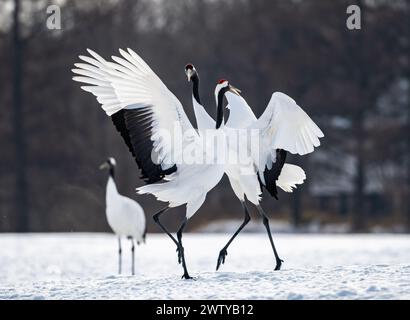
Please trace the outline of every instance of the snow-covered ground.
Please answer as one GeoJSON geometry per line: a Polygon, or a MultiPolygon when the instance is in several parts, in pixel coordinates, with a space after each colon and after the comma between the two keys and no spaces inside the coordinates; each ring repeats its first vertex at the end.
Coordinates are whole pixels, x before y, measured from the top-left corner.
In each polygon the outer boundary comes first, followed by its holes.
{"type": "Polygon", "coordinates": [[[136,276],[129,276],[128,240],[123,242],[123,267],[126,274],[117,276],[117,242],[115,236],[108,234],[0,234],[0,299],[410,299],[410,235],[346,235],[280,234],[274,236],[279,253],[285,262],[281,271],[273,272],[274,260],[266,234],[241,234],[231,246],[224,266],[215,273],[216,262],[219,251],[228,238],[227,234],[200,234],[186,234],[184,239],[187,262],[191,275],[196,276],[196,281],[180,280],[182,272],[176,258],[175,245],[164,235],[148,234],[147,244],[136,248],[136,276]]]}

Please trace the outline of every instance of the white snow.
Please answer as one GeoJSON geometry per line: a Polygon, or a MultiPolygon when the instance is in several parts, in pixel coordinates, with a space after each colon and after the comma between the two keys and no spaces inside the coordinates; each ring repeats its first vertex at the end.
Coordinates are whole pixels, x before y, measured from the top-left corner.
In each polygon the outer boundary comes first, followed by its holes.
{"type": "Polygon", "coordinates": [[[117,276],[117,242],[114,235],[105,234],[0,234],[0,299],[410,299],[410,235],[341,235],[285,234],[273,235],[280,255],[285,262],[281,271],[273,272],[274,260],[266,234],[241,234],[232,244],[225,263],[218,272],[214,271],[219,251],[228,239],[228,234],[187,234],[183,237],[187,262],[191,275],[197,277],[196,281],[181,280],[182,271],[177,261],[174,243],[164,235],[148,234],[146,244],[136,248],[136,276],[130,276],[130,258],[128,241],[123,241],[123,270],[128,273],[117,276]]]}
{"type": "MultiPolygon", "coordinates": [[[[351,227],[347,223],[321,224],[320,221],[313,220],[308,223],[296,228],[289,221],[276,219],[270,219],[271,229],[272,233],[347,233],[351,227]]],[[[244,221],[240,219],[226,219],[212,222],[196,230],[196,232],[213,233],[233,234],[241,223],[244,221]]],[[[251,220],[246,226],[246,228],[241,232],[246,233],[266,233],[265,228],[261,221],[262,220],[251,220]]],[[[388,232],[388,230],[377,228],[373,232],[384,233],[388,232]]]]}

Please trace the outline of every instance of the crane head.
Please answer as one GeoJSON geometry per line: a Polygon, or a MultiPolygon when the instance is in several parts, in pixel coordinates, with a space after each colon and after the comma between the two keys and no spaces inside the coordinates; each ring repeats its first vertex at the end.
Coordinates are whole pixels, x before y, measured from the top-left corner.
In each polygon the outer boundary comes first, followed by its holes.
{"type": "Polygon", "coordinates": [[[193,64],[188,63],[185,67],[185,73],[187,77],[189,83],[189,81],[191,81],[192,76],[196,74],[197,74],[196,70],[193,64]]]}
{"type": "Polygon", "coordinates": [[[113,157],[109,157],[105,162],[101,164],[99,168],[100,170],[112,168],[116,166],[116,161],[113,157]]]}
{"type": "Polygon", "coordinates": [[[224,79],[220,79],[217,84],[216,87],[215,92],[215,96],[217,96],[220,91],[223,90],[226,92],[228,91],[240,96],[241,90],[231,85],[228,80],[224,79]]]}

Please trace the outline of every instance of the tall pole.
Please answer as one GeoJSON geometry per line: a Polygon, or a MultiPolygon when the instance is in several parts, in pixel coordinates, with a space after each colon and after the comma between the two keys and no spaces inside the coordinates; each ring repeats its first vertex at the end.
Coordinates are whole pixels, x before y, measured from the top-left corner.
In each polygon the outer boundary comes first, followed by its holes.
{"type": "MultiPolygon", "coordinates": [[[[356,143],[356,155],[357,159],[356,170],[356,175],[354,181],[355,190],[354,191],[354,203],[352,225],[352,231],[361,232],[366,229],[367,221],[366,222],[367,217],[365,205],[366,167],[365,152],[366,131],[364,125],[368,106],[365,100],[366,105],[357,106],[357,110],[354,116],[354,128],[356,143]]],[[[365,40],[364,29],[357,31],[356,44],[358,59],[358,73],[356,79],[361,93],[366,93],[368,89],[367,80],[367,74],[366,63],[364,55],[364,42],[365,40]]],[[[357,3],[361,10],[361,16],[362,29],[364,26],[365,3],[361,0],[359,0],[357,3]]]]}
{"type": "Polygon", "coordinates": [[[15,208],[17,216],[17,231],[22,232],[27,232],[29,227],[28,214],[27,190],[26,169],[26,149],[24,132],[22,103],[22,65],[23,61],[22,56],[23,46],[20,27],[19,17],[21,9],[21,4],[20,0],[14,0],[13,25],[13,102],[13,122],[15,149],[15,208]]]}

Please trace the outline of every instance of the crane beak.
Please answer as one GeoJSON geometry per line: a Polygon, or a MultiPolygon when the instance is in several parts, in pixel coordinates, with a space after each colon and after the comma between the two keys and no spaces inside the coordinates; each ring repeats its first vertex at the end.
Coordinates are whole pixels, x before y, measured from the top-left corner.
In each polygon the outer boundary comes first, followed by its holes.
{"type": "Polygon", "coordinates": [[[191,77],[193,73],[194,72],[190,69],[189,68],[186,72],[188,82],[190,82],[191,81],[191,77]]]}
{"type": "Polygon", "coordinates": [[[229,91],[239,96],[240,96],[241,90],[240,90],[237,88],[231,85],[229,85],[229,91]]]}
{"type": "Polygon", "coordinates": [[[109,167],[109,166],[107,162],[105,162],[99,166],[100,171],[101,170],[110,168],[109,167]]]}

